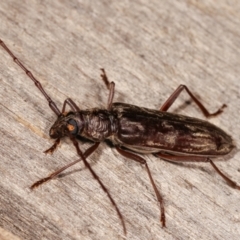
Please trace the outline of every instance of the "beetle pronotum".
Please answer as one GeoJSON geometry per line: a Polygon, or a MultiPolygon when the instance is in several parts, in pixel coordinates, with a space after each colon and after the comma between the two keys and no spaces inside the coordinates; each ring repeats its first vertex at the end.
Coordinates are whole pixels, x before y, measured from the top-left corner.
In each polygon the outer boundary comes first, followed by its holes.
{"type": "Polygon", "coordinates": [[[84,110],[80,110],[73,100],[69,98],[64,101],[63,107],[61,112],[53,101],[45,91],[40,83],[33,75],[19,60],[10,50],[0,38],[0,44],[13,59],[26,73],[47,100],[52,111],[57,115],[57,119],[50,130],[50,137],[56,139],[54,145],[44,152],[47,153],[52,153],[57,147],[62,137],[69,137],[76,149],[79,159],[59,169],[48,176],[34,183],[31,187],[31,190],[59,175],[61,172],[82,160],[86,166],[108,196],[116,211],[122,223],[125,234],[126,232],[126,227],[122,216],[115,202],[107,189],[85,159],[94,152],[102,141],[107,139],[112,142],[118,152],[125,157],[133,160],[145,166],[146,170],[160,206],[160,221],[165,228],[165,217],[163,201],[162,197],[154,181],[147,163],[143,158],[135,153],[151,153],[165,160],[175,162],[209,162],[217,173],[232,187],[240,190],[240,187],[217,168],[210,158],[221,156],[228,154],[234,147],[231,137],[222,130],[214,125],[206,121],[190,117],[166,112],[184,89],[200,109],[206,117],[211,117],[220,114],[226,106],[225,104],[218,110],[214,113],[210,113],[185,85],[180,85],[172,94],[159,110],[153,110],[123,103],[113,103],[114,92],[115,86],[114,82],[109,81],[103,68],[101,76],[109,92],[108,100],[106,109],[97,108],[84,110]],[[83,153],[78,146],[77,135],[86,139],[91,140],[94,144],[83,153]],[[65,112],[67,104],[72,111],[65,112]]]}

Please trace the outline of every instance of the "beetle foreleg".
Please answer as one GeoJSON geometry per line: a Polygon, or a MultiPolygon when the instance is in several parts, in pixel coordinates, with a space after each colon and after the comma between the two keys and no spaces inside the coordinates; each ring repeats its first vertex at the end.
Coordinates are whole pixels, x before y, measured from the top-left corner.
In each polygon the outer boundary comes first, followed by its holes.
{"type": "MultiPolygon", "coordinates": [[[[78,159],[57,170],[51,174],[47,177],[41,179],[34,183],[30,188],[31,189],[33,189],[50,180],[54,178],[62,172],[68,168],[72,166],[81,161],[82,161],[82,159],[78,159]]],[[[101,142],[97,142],[86,150],[83,155],[84,155],[85,159],[86,158],[90,155],[96,150],[100,143],[101,142]]]]}
{"type": "Polygon", "coordinates": [[[224,104],[223,104],[221,108],[219,108],[216,112],[212,113],[209,113],[209,112],[204,106],[193,94],[187,87],[188,86],[183,85],[179,85],[179,86],[171,95],[163,105],[161,106],[160,111],[167,111],[178,97],[181,92],[185,89],[194,102],[196,103],[206,118],[207,117],[212,117],[217,115],[223,112],[223,109],[228,105],[224,104]]]}
{"type": "Polygon", "coordinates": [[[163,228],[164,227],[166,226],[165,221],[165,215],[163,199],[154,181],[147,163],[146,160],[139,156],[135,154],[128,151],[126,151],[120,148],[121,147],[116,147],[117,151],[122,155],[127,158],[129,158],[135,161],[141,163],[139,164],[145,165],[149,178],[155,192],[157,199],[160,204],[160,208],[161,214],[160,220],[162,224],[163,228]]]}
{"type": "Polygon", "coordinates": [[[67,98],[64,102],[62,110],[62,115],[65,111],[66,105],[68,104],[70,106],[71,110],[75,112],[79,112],[80,110],[78,106],[76,104],[71,98],[67,98]]]}
{"type": "Polygon", "coordinates": [[[59,138],[57,139],[56,139],[53,145],[48,149],[43,152],[47,154],[50,153],[51,154],[55,151],[58,146],[60,142],[60,138],[59,138]]]}

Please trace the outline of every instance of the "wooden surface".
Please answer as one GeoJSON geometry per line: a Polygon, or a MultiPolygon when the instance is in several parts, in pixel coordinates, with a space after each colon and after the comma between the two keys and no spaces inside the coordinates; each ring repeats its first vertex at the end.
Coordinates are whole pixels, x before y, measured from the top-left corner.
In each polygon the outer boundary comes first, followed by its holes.
{"type": "MultiPolygon", "coordinates": [[[[236,143],[237,149],[229,156],[217,159],[216,164],[236,181],[240,183],[240,155],[238,151],[240,144],[240,1],[206,1],[155,1],[28,1],[2,0],[0,4],[0,37],[8,46],[29,68],[41,82],[46,90],[60,108],[67,97],[71,97],[82,109],[96,107],[105,107],[108,93],[100,79],[100,68],[104,67],[110,79],[116,82],[116,90],[115,101],[119,101],[157,109],[177,87],[181,83],[185,84],[197,94],[210,111],[214,111],[225,102],[228,106],[222,115],[209,120],[231,134],[236,143]]],[[[15,64],[5,51],[0,48],[0,92],[1,104],[0,125],[1,135],[0,188],[0,227],[21,239],[125,239],[119,219],[105,194],[82,163],[66,171],[64,175],[33,191],[29,191],[29,186],[34,182],[77,158],[74,148],[68,140],[64,140],[58,150],[51,157],[42,154],[52,143],[48,136],[48,131],[55,118],[43,97],[23,71],[15,64]]],[[[170,164],[150,155],[145,156],[153,175],[165,201],[167,228],[162,229],[159,222],[159,208],[152,188],[144,168],[129,160],[125,159],[103,142],[89,161],[108,188],[124,216],[128,233],[126,239],[240,239],[240,192],[229,187],[214,171],[208,163],[170,164]]],[[[194,104],[188,106],[184,104],[190,98],[184,93],[170,111],[205,119],[194,104]]],[[[88,144],[82,144],[80,148],[85,149],[88,144]]]]}

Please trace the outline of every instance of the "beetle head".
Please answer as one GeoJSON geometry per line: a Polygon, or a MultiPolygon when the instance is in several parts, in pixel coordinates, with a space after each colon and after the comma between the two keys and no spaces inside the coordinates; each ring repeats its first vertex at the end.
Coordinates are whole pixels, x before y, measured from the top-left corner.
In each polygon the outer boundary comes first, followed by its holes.
{"type": "Polygon", "coordinates": [[[55,139],[60,138],[71,135],[75,136],[79,134],[82,130],[83,126],[83,121],[79,120],[82,118],[80,116],[76,117],[76,115],[72,112],[68,112],[70,113],[62,114],[61,114],[51,128],[49,132],[50,137],[55,139]]]}

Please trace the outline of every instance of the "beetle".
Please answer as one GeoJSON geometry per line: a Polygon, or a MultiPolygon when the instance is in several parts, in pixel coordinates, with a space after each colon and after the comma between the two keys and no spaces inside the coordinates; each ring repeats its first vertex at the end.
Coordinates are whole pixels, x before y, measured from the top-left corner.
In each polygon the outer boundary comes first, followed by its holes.
{"type": "Polygon", "coordinates": [[[106,187],[101,181],[98,176],[85,159],[94,152],[102,141],[110,140],[116,149],[120,154],[145,166],[149,178],[160,206],[160,220],[164,228],[166,226],[163,199],[156,185],[146,161],[140,154],[153,154],[165,160],[173,162],[209,162],[217,173],[233,188],[240,190],[240,186],[220,171],[210,158],[223,156],[231,152],[234,147],[233,141],[231,137],[221,129],[207,121],[187,116],[166,112],[184,89],[200,109],[206,118],[216,116],[221,113],[226,106],[224,103],[215,113],[209,113],[204,106],[185,85],[181,85],[176,89],[159,110],[154,110],[119,102],[113,103],[115,87],[115,83],[109,81],[104,69],[102,69],[101,77],[109,92],[108,100],[106,109],[97,108],[81,110],[72,99],[68,98],[64,101],[62,110],[61,112],[54,102],[45,91],[41,84],[10,50],[0,38],[0,44],[13,59],[15,63],[21,67],[45,97],[52,111],[57,115],[57,119],[50,129],[49,134],[51,138],[55,139],[54,144],[44,153],[53,153],[56,149],[62,138],[69,137],[76,149],[79,159],[59,169],[48,176],[35,182],[30,188],[33,189],[57,176],[66,169],[82,160],[86,166],[108,196],[116,211],[122,223],[125,234],[126,232],[126,227],[121,213],[106,187]],[[85,139],[91,140],[94,144],[83,153],[79,147],[77,139],[79,136],[85,139]],[[67,104],[71,110],[66,112],[67,104]]]}

